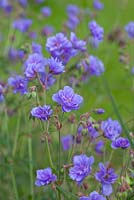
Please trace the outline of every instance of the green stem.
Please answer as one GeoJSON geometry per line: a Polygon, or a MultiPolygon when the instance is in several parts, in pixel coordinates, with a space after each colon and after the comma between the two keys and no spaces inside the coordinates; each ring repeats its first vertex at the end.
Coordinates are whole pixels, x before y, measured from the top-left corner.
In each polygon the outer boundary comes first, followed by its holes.
{"type": "Polygon", "coordinates": [[[54,170],[54,167],[51,156],[49,145],[47,135],[46,138],[46,144],[48,153],[49,163],[52,169],[53,168],[54,170]]]}
{"type": "Polygon", "coordinates": [[[30,181],[30,191],[32,199],[33,200],[34,198],[34,191],[33,184],[34,186],[33,175],[33,167],[32,152],[32,139],[30,136],[28,139],[28,146],[29,160],[29,167],[30,181]]]}
{"type": "Polygon", "coordinates": [[[12,166],[11,169],[11,175],[13,188],[15,197],[15,200],[19,200],[19,195],[18,194],[16,182],[14,172],[12,166]]]}
{"type": "Polygon", "coordinates": [[[134,148],[134,144],[129,134],[129,131],[126,127],[123,121],[118,108],[117,105],[117,104],[112,94],[111,93],[108,83],[105,77],[103,76],[102,75],[103,84],[106,91],[109,97],[109,99],[110,99],[114,110],[117,117],[120,122],[121,126],[122,124],[122,128],[123,128],[125,133],[129,140],[131,144],[132,148],[134,148]]]}
{"type": "Polygon", "coordinates": [[[21,114],[20,109],[18,114],[17,121],[16,130],[14,144],[12,154],[13,158],[15,156],[17,145],[18,138],[19,136],[20,122],[21,114]]]}

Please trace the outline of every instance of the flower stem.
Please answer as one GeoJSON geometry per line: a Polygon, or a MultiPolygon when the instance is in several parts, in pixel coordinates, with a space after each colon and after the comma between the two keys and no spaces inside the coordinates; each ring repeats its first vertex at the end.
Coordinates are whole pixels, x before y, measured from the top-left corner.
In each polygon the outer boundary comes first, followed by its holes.
{"type": "Polygon", "coordinates": [[[12,154],[13,158],[14,157],[16,152],[17,144],[18,139],[19,135],[20,122],[21,114],[20,110],[19,109],[17,120],[16,131],[15,136],[13,149],[12,154]]]}
{"type": "Polygon", "coordinates": [[[11,173],[12,183],[14,191],[15,196],[15,200],[19,200],[19,195],[18,194],[16,182],[14,172],[12,166],[10,172],[11,170],[11,173]]]}
{"type": "Polygon", "coordinates": [[[30,181],[30,191],[32,199],[33,200],[34,198],[34,193],[33,184],[34,186],[33,177],[33,168],[32,153],[32,139],[30,136],[28,139],[28,146],[29,160],[29,167],[30,181]]]}
{"type": "Polygon", "coordinates": [[[53,168],[54,170],[54,167],[51,156],[49,145],[47,135],[46,138],[46,144],[48,153],[49,163],[52,169],[53,168]]]}

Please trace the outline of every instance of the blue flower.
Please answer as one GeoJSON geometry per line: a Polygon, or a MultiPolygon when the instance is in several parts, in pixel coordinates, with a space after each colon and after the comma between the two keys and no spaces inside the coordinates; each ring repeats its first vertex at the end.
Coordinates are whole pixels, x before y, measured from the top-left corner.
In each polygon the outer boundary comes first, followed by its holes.
{"type": "Polygon", "coordinates": [[[5,98],[4,97],[4,88],[2,84],[0,84],[0,102],[3,102],[5,98]]]}
{"type": "Polygon", "coordinates": [[[104,121],[102,121],[101,126],[101,130],[102,128],[105,137],[113,141],[114,140],[121,134],[122,130],[122,128],[120,124],[117,120],[112,120],[110,117],[108,120],[104,121]]]}
{"type": "Polygon", "coordinates": [[[24,65],[25,70],[24,73],[26,77],[30,79],[35,78],[36,78],[37,74],[37,73],[44,72],[45,72],[45,66],[46,62],[44,58],[41,54],[35,53],[30,55],[29,56],[24,65]]]}
{"type": "Polygon", "coordinates": [[[95,145],[95,149],[96,153],[100,154],[104,153],[102,151],[102,149],[104,146],[104,141],[102,140],[101,140],[97,141],[97,143],[95,145]]]}
{"type": "Polygon", "coordinates": [[[16,93],[18,92],[23,95],[27,93],[27,87],[28,81],[23,77],[19,75],[15,75],[17,76],[11,77],[8,79],[8,85],[9,85],[13,88],[13,92],[16,93]]]}
{"type": "Polygon", "coordinates": [[[92,169],[92,165],[94,162],[94,158],[93,156],[89,157],[85,156],[87,155],[81,154],[83,155],[78,155],[74,156],[73,161],[74,166],[70,168],[69,173],[69,175],[71,179],[76,181],[79,184],[81,184],[84,179],[90,174],[92,169]]]}
{"type": "Polygon", "coordinates": [[[93,3],[94,8],[97,10],[102,10],[104,8],[104,4],[98,0],[94,0],[93,3]]]}
{"type": "Polygon", "coordinates": [[[112,142],[111,147],[114,149],[120,148],[125,149],[129,147],[130,145],[130,143],[128,139],[126,138],[121,137],[117,138],[112,142]]]}
{"type": "Polygon", "coordinates": [[[61,140],[63,149],[65,151],[69,150],[73,143],[73,136],[71,135],[65,135],[67,136],[62,136],[61,140]]]}
{"type": "Polygon", "coordinates": [[[104,29],[100,26],[97,24],[95,20],[91,21],[88,25],[89,29],[91,33],[91,37],[92,36],[90,41],[91,41],[92,46],[94,47],[98,47],[99,43],[103,41],[104,35],[104,29]]]}
{"type": "Polygon", "coordinates": [[[57,180],[57,176],[54,174],[52,174],[52,172],[51,168],[45,168],[47,169],[43,169],[37,170],[36,174],[37,172],[36,182],[35,180],[35,185],[39,187],[42,186],[47,185],[51,183],[56,181],[57,180]]]}
{"type": "Polygon", "coordinates": [[[36,53],[41,54],[42,52],[42,46],[41,45],[34,42],[32,42],[32,53],[36,53]]]}
{"type": "Polygon", "coordinates": [[[54,101],[61,105],[62,107],[63,112],[69,112],[73,110],[78,110],[80,106],[80,105],[83,101],[83,97],[82,97],[79,95],[74,93],[73,89],[71,87],[67,86],[65,86],[63,90],[59,90],[57,93],[52,96],[53,101],[54,101]]]}
{"type": "Polygon", "coordinates": [[[78,15],[80,13],[80,9],[75,5],[73,4],[69,4],[66,9],[68,13],[69,14],[78,15]]]}
{"type": "Polygon", "coordinates": [[[52,110],[50,105],[44,105],[43,107],[41,106],[35,107],[31,110],[31,114],[32,116],[44,121],[48,120],[52,114],[53,112],[53,110],[52,110]]]}
{"type": "Polygon", "coordinates": [[[12,26],[13,28],[18,30],[23,33],[28,31],[29,28],[32,24],[32,20],[30,19],[17,19],[13,22],[12,26]]]}
{"type": "Polygon", "coordinates": [[[24,7],[26,7],[28,3],[27,0],[19,0],[19,3],[24,7]]]}
{"type": "Polygon", "coordinates": [[[84,52],[82,51],[86,51],[86,42],[82,40],[80,40],[76,37],[75,33],[71,32],[70,39],[70,40],[72,43],[73,48],[75,49],[84,52]]]}
{"type": "Polygon", "coordinates": [[[57,81],[56,80],[51,73],[42,72],[44,73],[39,73],[40,81],[41,81],[43,86],[44,86],[44,89],[48,89],[53,85],[55,85],[53,84],[57,81]]]}
{"type": "Polygon", "coordinates": [[[41,12],[43,15],[43,16],[47,17],[51,15],[51,8],[49,7],[43,7],[42,9],[41,7],[41,12]]]}
{"type": "Polygon", "coordinates": [[[113,191],[112,188],[112,184],[117,180],[118,176],[114,173],[114,169],[110,167],[108,163],[107,163],[104,165],[103,163],[99,163],[99,167],[100,169],[97,173],[96,171],[95,177],[97,181],[101,182],[102,186],[102,193],[107,196],[109,196],[112,192],[113,191]]]}
{"type": "Polygon", "coordinates": [[[80,66],[83,66],[86,73],[87,72],[89,75],[90,76],[100,76],[105,70],[103,62],[98,58],[92,55],[89,56],[89,57],[81,61],[80,66]]]}
{"type": "Polygon", "coordinates": [[[52,57],[57,58],[62,62],[64,63],[62,64],[67,64],[67,63],[71,58],[72,57],[76,54],[76,51],[73,50],[72,45],[72,44],[63,33],[59,33],[54,36],[48,38],[46,43],[46,47],[47,51],[51,54],[52,57]]]}
{"type": "Polygon", "coordinates": [[[65,68],[61,61],[60,61],[56,58],[50,57],[52,58],[48,59],[49,72],[55,75],[61,74],[61,73],[65,72],[65,68]]]}
{"type": "Polygon", "coordinates": [[[125,31],[127,32],[128,36],[130,39],[134,39],[134,22],[132,21],[128,23],[125,27],[125,31]]]}
{"type": "Polygon", "coordinates": [[[107,199],[98,193],[99,192],[94,191],[93,192],[92,191],[88,197],[84,196],[80,197],[80,199],[78,200],[105,200],[107,199]]]}

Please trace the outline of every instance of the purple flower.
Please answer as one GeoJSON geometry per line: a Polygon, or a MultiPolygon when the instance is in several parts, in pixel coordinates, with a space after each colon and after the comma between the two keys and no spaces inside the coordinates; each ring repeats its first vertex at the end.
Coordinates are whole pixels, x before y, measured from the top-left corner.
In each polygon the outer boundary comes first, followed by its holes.
{"type": "Polygon", "coordinates": [[[98,0],[94,0],[93,3],[94,8],[97,10],[102,10],[104,8],[104,4],[98,0]]]}
{"type": "Polygon", "coordinates": [[[1,0],[0,3],[0,8],[6,8],[4,7],[8,6],[9,3],[8,0],[1,0]]]}
{"type": "Polygon", "coordinates": [[[75,49],[84,52],[82,51],[86,51],[86,42],[82,40],[80,40],[76,37],[75,33],[71,32],[70,39],[70,40],[72,43],[73,48],[75,49]]]}
{"type": "Polygon", "coordinates": [[[26,7],[28,3],[27,0],[19,0],[20,5],[24,7],[26,7]]]}
{"type": "Polygon", "coordinates": [[[91,21],[88,25],[89,29],[91,33],[91,37],[92,35],[90,42],[91,40],[91,44],[94,46],[92,47],[98,47],[99,43],[103,41],[104,35],[104,29],[100,26],[97,24],[95,20],[91,21]]]}
{"type": "Polygon", "coordinates": [[[43,87],[44,85],[44,89],[48,89],[53,85],[55,85],[53,84],[57,81],[56,80],[51,73],[50,73],[42,72],[44,73],[39,73],[40,78],[40,82],[41,80],[43,87]]]}
{"type": "Polygon", "coordinates": [[[49,25],[47,25],[43,27],[42,31],[42,35],[48,36],[52,34],[53,34],[54,30],[54,27],[49,25]]]}
{"type": "Polygon", "coordinates": [[[107,196],[109,196],[112,192],[113,191],[112,188],[112,184],[117,180],[118,176],[114,173],[114,169],[110,167],[108,163],[107,163],[104,165],[103,163],[99,163],[99,167],[100,169],[97,173],[96,171],[95,177],[97,181],[101,182],[102,186],[102,193],[107,196]]]}
{"type": "Polygon", "coordinates": [[[76,50],[75,52],[72,48],[72,45],[70,41],[65,37],[63,33],[60,33],[56,34],[56,36],[54,36],[47,38],[46,47],[47,51],[51,54],[52,57],[56,58],[56,57],[65,64],[70,60],[70,58],[76,54],[76,50]]]}
{"type": "Polygon", "coordinates": [[[4,8],[5,13],[8,15],[10,15],[13,10],[13,6],[9,4],[4,8]]]}
{"type": "Polygon", "coordinates": [[[89,133],[89,135],[91,138],[95,138],[99,136],[99,133],[98,132],[92,124],[89,124],[87,128],[89,133]]]}
{"type": "Polygon", "coordinates": [[[125,27],[125,31],[127,32],[128,36],[130,39],[134,39],[134,22],[132,21],[128,23],[125,27]]]}
{"type": "Polygon", "coordinates": [[[86,59],[82,60],[80,64],[81,65],[84,67],[85,73],[86,71],[89,75],[90,76],[100,76],[105,70],[104,65],[100,59],[92,55],[91,55],[86,59]]]}
{"type": "Polygon", "coordinates": [[[62,144],[63,150],[66,151],[70,149],[73,143],[73,136],[71,135],[65,135],[67,136],[62,136],[61,140],[62,144]]]}
{"type": "Polygon", "coordinates": [[[79,200],[105,200],[107,199],[98,193],[99,192],[94,191],[90,193],[89,197],[83,196],[82,198],[81,196],[79,200]]]}
{"type": "Polygon", "coordinates": [[[4,100],[4,88],[2,84],[0,84],[0,102],[3,102],[4,100]]]}
{"type": "Polygon", "coordinates": [[[28,32],[30,33],[28,34],[31,39],[36,39],[38,37],[36,32],[34,31],[30,31],[32,32],[28,32]]]}
{"type": "Polygon", "coordinates": [[[133,76],[134,72],[134,65],[131,69],[131,73],[133,76]]]}
{"type": "Polygon", "coordinates": [[[120,148],[125,149],[129,147],[130,145],[130,143],[128,139],[126,138],[121,137],[117,138],[112,142],[111,147],[114,149],[120,148]]]}
{"type": "Polygon", "coordinates": [[[28,31],[29,28],[32,24],[32,20],[30,19],[17,19],[13,22],[12,26],[13,28],[18,30],[23,33],[28,31]]]}
{"type": "Polygon", "coordinates": [[[8,80],[8,85],[9,85],[13,88],[13,92],[16,93],[18,92],[23,95],[27,93],[27,87],[28,81],[23,77],[19,75],[14,76],[16,77],[10,77],[8,80]]]}
{"type": "Polygon", "coordinates": [[[41,106],[35,107],[31,110],[31,114],[32,116],[44,121],[48,120],[52,114],[53,112],[53,110],[52,110],[50,105],[44,105],[43,107],[41,106]]]}
{"type": "Polygon", "coordinates": [[[57,176],[54,174],[52,174],[52,172],[51,168],[47,168],[45,169],[41,169],[36,171],[37,177],[36,178],[35,185],[39,187],[42,186],[47,185],[51,183],[56,181],[57,180],[57,176]]]}
{"type": "Polygon", "coordinates": [[[102,151],[102,149],[104,146],[104,141],[103,140],[99,140],[99,142],[98,140],[95,146],[95,149],[96,153],[100,154],[104,153],[102,151]]]}
{"type": "Polygon", "coordinates": [[[24,73],[26,77],[30,79],[35,78],[36,78],[37,74],[37,73],[44,72],[45,72],[45,66],[46,62],[44,58],[41,54],[35,53],[30,55],[29,56],[24,65],[25,71],[24,73]]]}
{"type": "Polygon", "coordinates": [[[45,1],[46,0],[35,0],[37,4],[38,3],[41,3],[45,1]]]}
{"type": "Polygon", "coordinates": [[[97,109],[96,109],[93,111],[97,114],[101,114],[105,113],[105,110],[101,108],[97,109]]]}
{"type": "Polygon", "coordinates": [[[89,157],[85,156],[87,155],[81,154],[83,155],[78,155],[74,156],[73,161],[74,166],[70,168],[69,173],[69,175],[71,179],[76,181],[79,184],[83,183],[82,182],[85,178],[86,177],[91,173],[92,167],[91,167],[94,162],[94,158],[93,156],[89,157]]]}
{"type": "Polygon", "coordinates": [[[32,42],[32,53],[36,53],[41,54],[42,52],[42,46],[41,45],[34,42],[32,42]]]}
{"type": "Polygon", "coordinates": [[[75,5],[73,4],[69,4],[66,9],[68,13],[69,14],[78,15],[80,13],[80,9],[75,5]]]}
{"type": "Polygon", "coordinates": [[[41,12],[43,15],[43,16],[47,17],[51,15],[51,11],[50,7],[43,7],[42,9],[41,7],[41,12]]]}
{"type": "Polygon", "coordinates": [[[75,30],[77,26],[79,23],[80,22],[78,17],[72,14],[69,14],[67,22],[66,21],[65,26],[69,28],[71,30],[75,30]]]}
{"type": "Polygon", "coordinates": [[[80,105],[83,101],[83,97],[82,97],[79,95],[74,93],[73,89],[71,87],[67,86],[65,86],[63,90],[59,90],[57,93],[52,96],[53,101],[54,101],[61,105],[62,107],[63,112],[69,112],[73,110],[78,110],[80,106],[80,105]]]}
{"type": "Polygon", "coordinates": [[[61,61],[60,61],[56,58],[50,57],[52,58],[48,59],[48,64],[50,73],[54,74],[55,75],[61,74],[61,73],[65,72],[65,68],[61,61]]]}
{"type": "Polygon", "coordinates": [[[121,134],[122,130],[122,128],[120,124],[117,120],[113,120],[110,118],[107,120],[102,122],[101,124],[101,128],[104,134],[104,136],[113,141],[114,140],[121,134]]]}
{"type": "Polygon", "coordinates": [[[13,61],[16,61],[18,57],[18,51],[12,47],[10,47],[8,51],[8,58],[13,61]]]}
{"type": "Polygon", "coordinates": [[[20,59],[22,60],[24,58],[25,54],[24,50],[20,50],[14,49],[12,46],[10,49],[9,47],[8,53],[8,57],[11,61],[16,62],[20,59]]]}

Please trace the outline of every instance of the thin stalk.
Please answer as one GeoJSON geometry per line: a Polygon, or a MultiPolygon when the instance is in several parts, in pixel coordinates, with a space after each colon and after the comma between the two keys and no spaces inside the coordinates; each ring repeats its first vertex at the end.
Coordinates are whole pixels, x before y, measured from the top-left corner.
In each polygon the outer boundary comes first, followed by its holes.
{"type": "Polygon", "coordinates": [[[17,120],[16,131],[15,136],[13,149],[12,154],[13,158],[15,156],[17,145],[18,138],[19,136],[20,123],[21,113],[19,109],[17,120]]]}
{"type": "Polygon", "coordinates": [[[11,175],[13,188],[15,197],[15,200],[19,200],[19,195],[18,194],[16,182],[14,172],[12,166],[10,170],[11,171],[11,175]]]}
{"type": "Polygon", "coordinates": [[[114,110],[117,117],[120,122],[121,126],[122,124],[122,128],[123,128],[125,133],[129,140],[131,144],[132,148],[134,148],[134,144],[129,134],[129,131],[126,127],[123,121],[117,106],[117,104],[112,94],[111,93],[108,83],[105,77],[103,75],[102,78],[103,84],[108,96],[109,96],[109,100],[110,99],[114,110]]]}
{"type": "Polygon", "coordinates": [[[60,175],[61,161],[61,133],[59,129],[58,136],[58,142],[59,140],[58,149],[58,177],[60,181],[60,175]]]}
{"type": "Polygon", "coordinates": [[[8,118],[6,106],[5,104],[4,113],[4,125],[3,123],[4,128],[3,129],[5,134],[6,140],[8,151],[9,153],[10,151],[10,146],[9,133],[8,122],[8,118]]]}
{"type": "MultiPolygon", "coordinates": [[[[60,175],[61,161],[61,129],[59,129],[58,136],[58,177],[60,181],[60,175]]],[[[65,112],[62,113],[61,122],[60,123],[62,124],[64,113],[65,112]]]]}
{"type": "Polygon", "coordinates": [[[30,191],[32,199],[33,200],[34,200],[34,191],[33,184],[34,186],[33,175],[33,167],[32,152],[32,139],[30,136],[28,139],[28,147],[29,161],[29,167],[30,181],[30,191]]]}
{"type": "Polygon", "coordinates": [[[54,170],[54,167],[51,156],[49,145],[47,135],[46,137],[46,143],[48,155],[49,161],[49,163],[52,169],[53,168],[54,170]]]}

